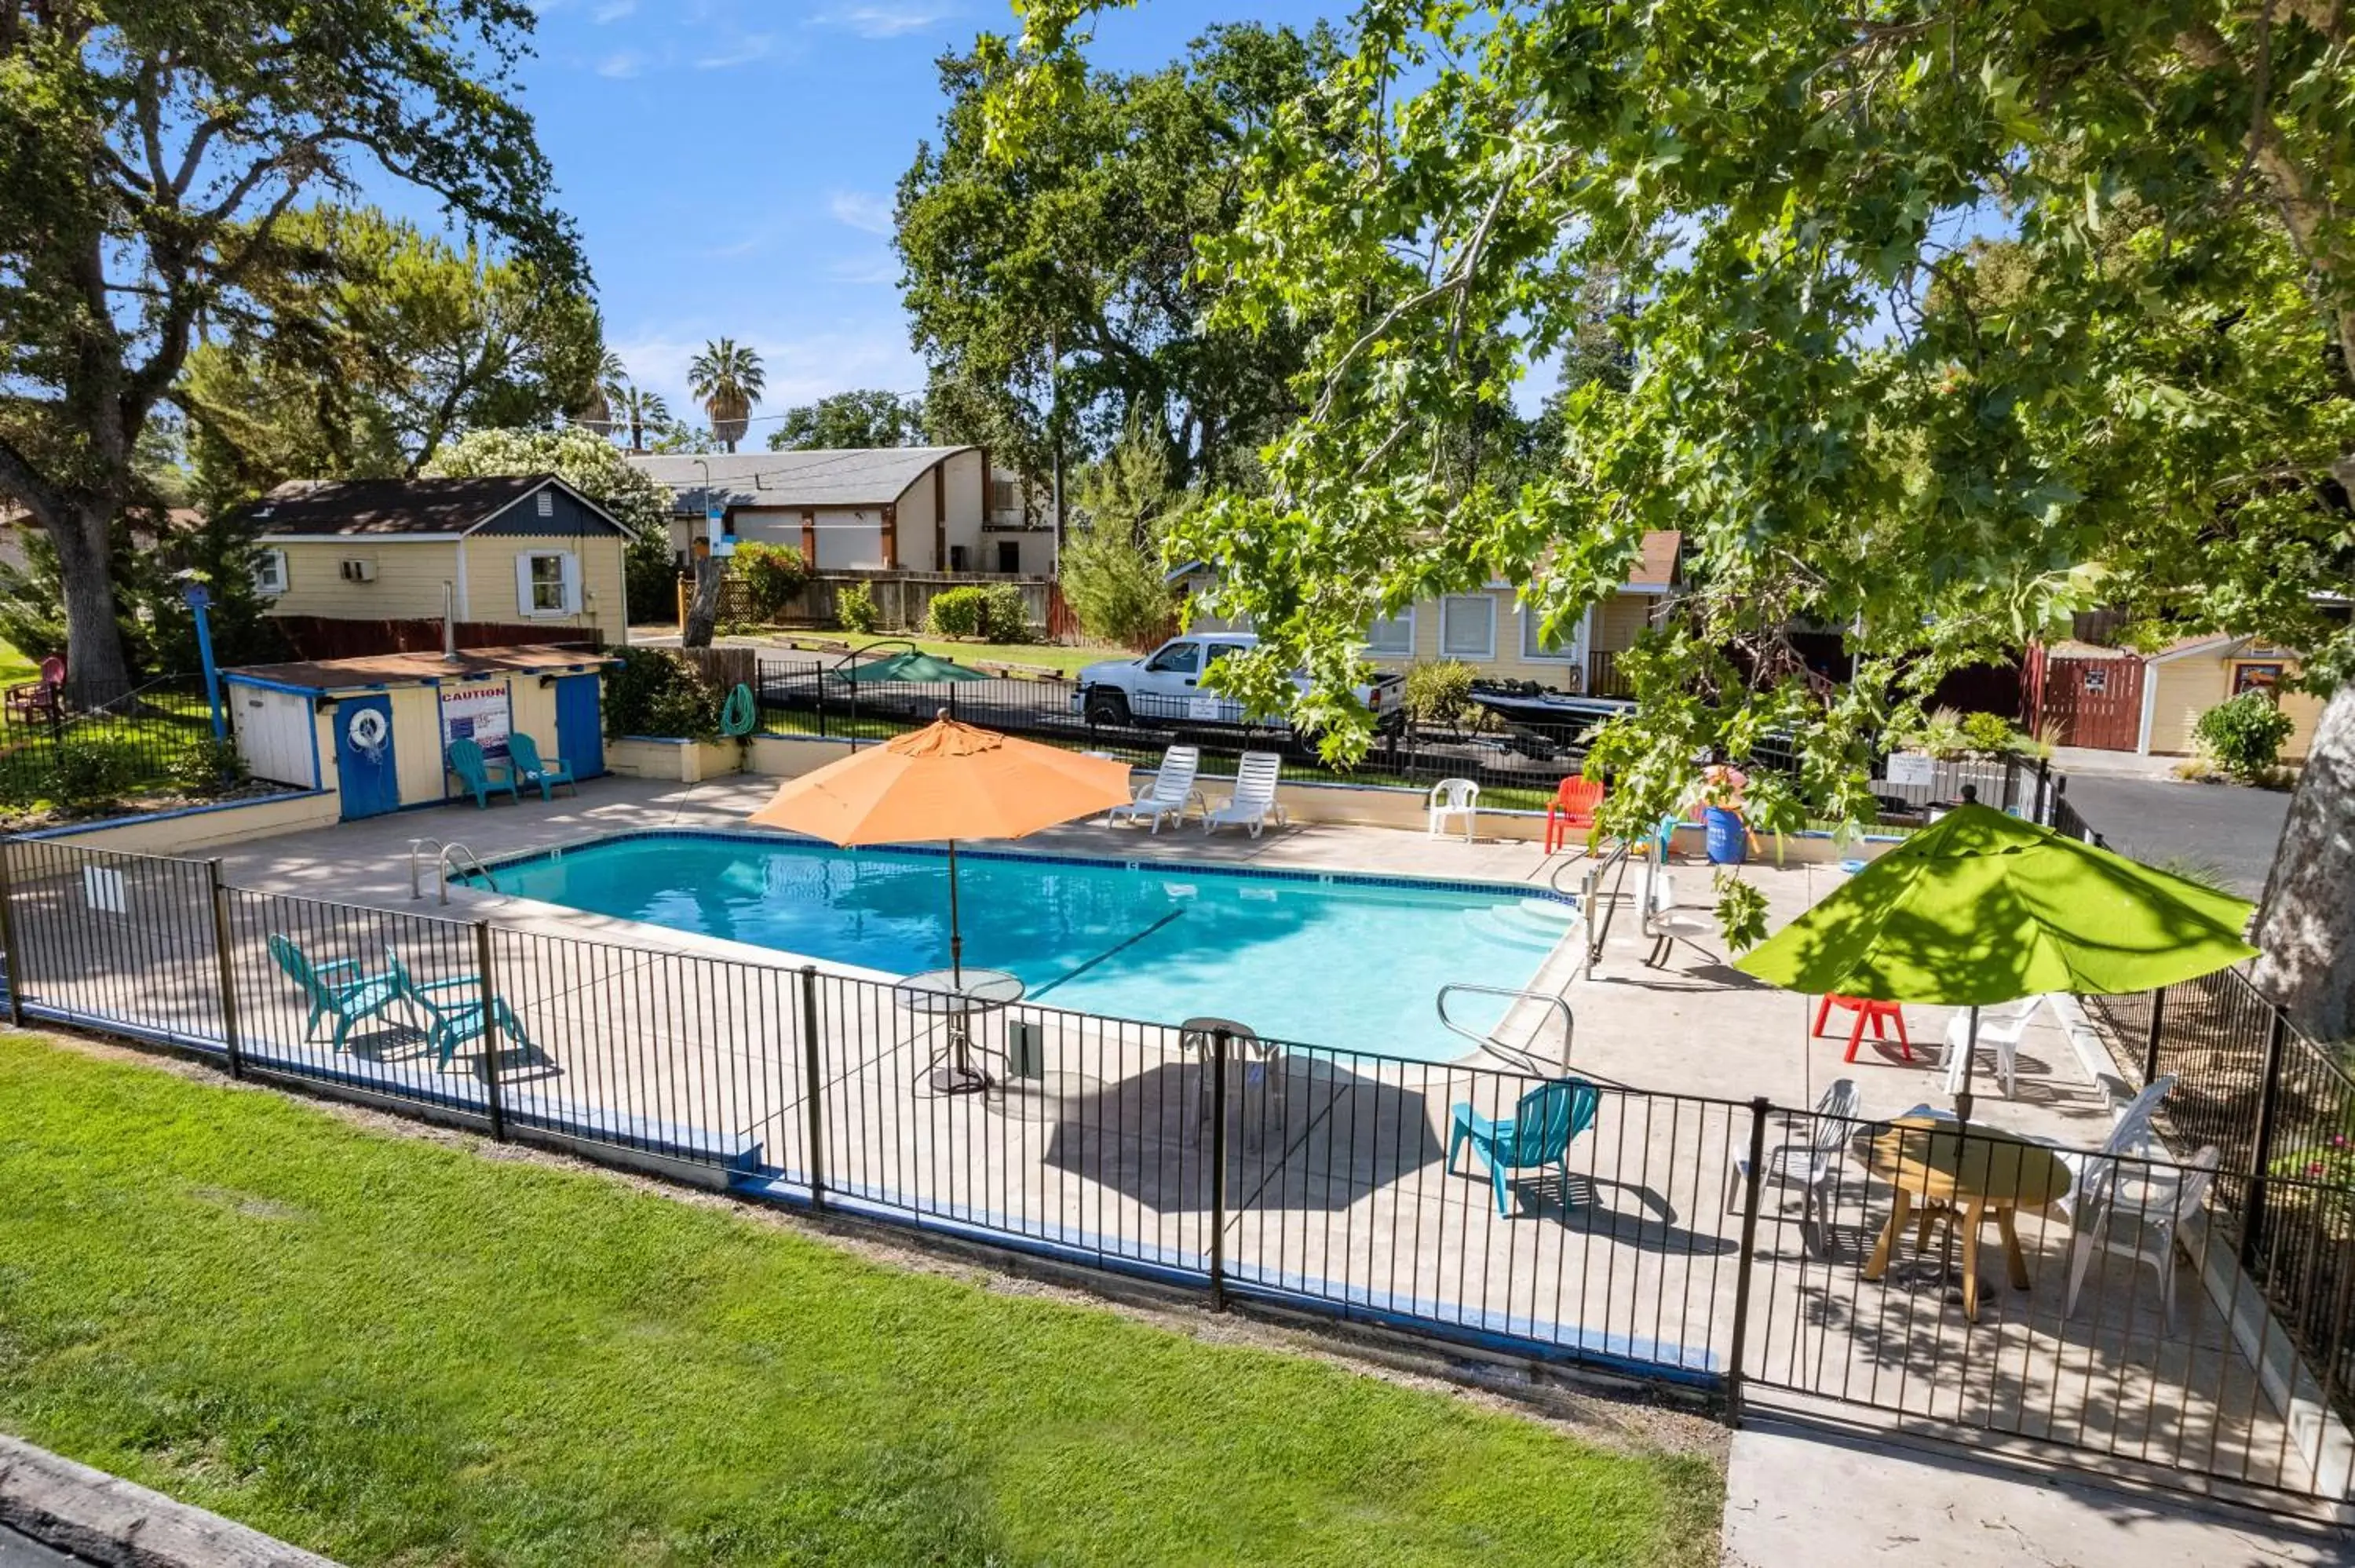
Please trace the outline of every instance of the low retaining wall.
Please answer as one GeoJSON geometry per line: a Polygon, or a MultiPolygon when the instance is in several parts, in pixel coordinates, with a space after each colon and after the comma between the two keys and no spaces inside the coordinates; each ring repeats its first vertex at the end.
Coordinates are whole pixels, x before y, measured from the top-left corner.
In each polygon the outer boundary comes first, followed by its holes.
{"type": "Polygon", "coordinates": [[[250,1528],[9,1436],[0,1436],[0,1523],[83,1560],[114,1568],[336,1568],[331,1560],[277,1541],[250,1528]]]}
{"type": "Polygon", "coordinates": [[[53,828],[21,835],[27,839],[67,839],[79,847],[137,853],[182,855],[225,844],[331,825],[340,819],[340,799],[333,790],[306,792],[202,805],[53,828]]]}
{"type": "Polygon", "coordinates": [[[608,770],[620,776],[692,783],[747,770],[741,765],[741,747],[736,740],[705,741],[684,738],[626,736],[607,741],[605,758],[608,770]]]}

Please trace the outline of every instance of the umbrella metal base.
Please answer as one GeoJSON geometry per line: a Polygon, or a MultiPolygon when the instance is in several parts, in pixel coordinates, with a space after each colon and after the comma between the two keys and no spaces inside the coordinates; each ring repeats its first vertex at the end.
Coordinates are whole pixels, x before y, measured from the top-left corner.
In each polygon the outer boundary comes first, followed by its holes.
{"type": "Polygon", "coordinates": [[[935,1065],[928,1076],[928,1084],[937,1093],[944,1095],[984,1093],[997,1086],[996,1081],[982,1070],[944,1060],[935,1065]]]}

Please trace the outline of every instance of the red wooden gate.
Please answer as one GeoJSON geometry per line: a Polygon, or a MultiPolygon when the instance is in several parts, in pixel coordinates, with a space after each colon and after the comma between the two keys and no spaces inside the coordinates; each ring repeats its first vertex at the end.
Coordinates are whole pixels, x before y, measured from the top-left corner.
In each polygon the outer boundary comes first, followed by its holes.
{"type": "Polygon", "coordinates": [[[2109,658],[2053,656],[2045,662],[2042,711],[2047,722],[2057,726],[2056,742],[2061,745],[2131,751],[2137,746],[2145,664],[2140,659],[2129,656],[2109,658]]]}

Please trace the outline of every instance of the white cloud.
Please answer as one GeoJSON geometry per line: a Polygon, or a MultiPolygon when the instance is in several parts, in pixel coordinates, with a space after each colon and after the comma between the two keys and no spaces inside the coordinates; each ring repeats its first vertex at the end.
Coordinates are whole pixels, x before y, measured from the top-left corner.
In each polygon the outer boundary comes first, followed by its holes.
{"type": "Polygon", "coordinates": [[[598,75],[608,79],[622,79],[635,77],[642,71],[646,62],[645,57],[635,51],[623,50],[608,56],[598,62],[594,69],[598,75]]]}
{"type": "Polygon", "coordinates": [[[821,13],[812,19],[815,25],[843,29],[862,37],[876,39],[895,37],[928,28],[957,14],[958,6],[944,0],[931,4],[926,0],[903,0],[894,3],[883,3],[853,5],[821,13]]]}
{"type": "Polygon", "coordinates": [[[834,281],[858,285],[896,284],[900,280],[902,269],[897,259],[888,252],[839,259],[829,266],[827,276],[834,281]]]}
{"type": "Polygon", "coordinates": [[[636,385],[661,394],[677,418],[700,424],[703,416],[687,386],[687,366],[707,340],[728,332],[757,350],[766,372],[766,389],[754,412],[749,446],[759,450],[778,414],[833,393],[868,387],[911,393],[924,386],[925,369],[907,343],[904,327],[896,322],[878,321],[831,332],[799,335],[780,324],[698,320],[650,325],[608,341],[636,385]]]}
{"type": "Polygon", "coordinates": [[[636,0],[604,0],[603,4],[597,5],[591,14],[591,22],[600,26],[607,25],[629,16],[636,10],[636,0]]]}
{"type": "Polygon", "coordinates": [[[829,196],[829,211],[837,221],[856,229],[880,235],[890,235],[895,228],[893,204],[890,198],[868,192],[837,191],[829,196]]]}
{"type": "Polygon", "coordinates": [[[720,69],[757,61],[767,58],[773,52],[776,42],[774,34],[744,34],[732,38],[713,52],[697,58],[694,63],[698,69],[720,69]]]}

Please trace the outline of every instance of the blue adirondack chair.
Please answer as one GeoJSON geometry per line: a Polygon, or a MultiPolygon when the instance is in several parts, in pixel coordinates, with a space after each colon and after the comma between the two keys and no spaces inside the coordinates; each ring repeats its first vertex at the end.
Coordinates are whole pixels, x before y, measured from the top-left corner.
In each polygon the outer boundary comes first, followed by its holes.
{"type": "Polygon", "coordinates": [[[1569,1192],[1568,1148],[1574,1138],[1593,1125],[1599,1107],[1599,1090],[1582,1079],[1568,1078],[1544,1084],[1520,1097],[1512,1118],[1493,1120],[1478,1114],[1469,1103],[1458,1102],[1453,1108],[1446,1169],[1453,1173],[1459,1150],[1468,1142],[1487,1163],[1499,1215],[1510,1215],[1512,1206],[1509,1171],[1555,1166],[1561,1171],[1566,1203],[1569,1192]]]}
{"type": "Polygon", "coordinates": [[[519,800],[516,774],[512,766],[502,768],[488,762],[479,744],[472,739],[459,739],[450,743],[447,753],[448,768],[459,777],[464,787],[473,793],[479,809],[486,808],[491,791],[503,789],[513,799],[519,800]]]}
{"type": "Polygon", "coordinates": [[[340,1053],[354,1024],[382,1015],[404,996],[404,988],[394,970],[368,975],[357,960],[342,959],[314,964],[290,938],[273,933],[267,940],[268,950],[283,971],[300,986],[311,1008],[303,1038],[308,1042],[324,1018],[335,1019],[334,1047],[340,1053]]]}
{"type": "Polygon", "coordinates": [[[532,737],[527,733],[517,731],[509,735],[508,743],[512,776],[520,786],[537,785],[544,800],[552,800],[552,787],[560,784],[572,788],[577,797],[577,785],[570,762],[560,757],[550,762],[543,760],[532,737]]]}
{"type": "MultiPolygon", "coordinates": [[[[462,1044],[483,1036],[483,989],[480,978],[471,975],[444,980],[419,981],[395,951],[388,948],[388,962],[401,996],[427,1014],[429,1040],[439,1068],[446,1070],[462,1044]]],[[[503,1043],[511,1043],[528,1052],[535,1049],[522,1023],[502,995],[490,996],[490,1009],[503,1043]]]]}

